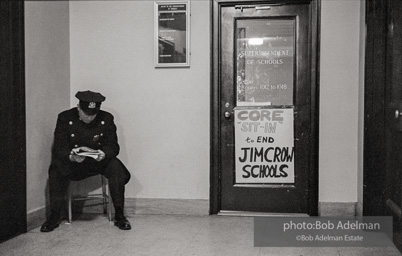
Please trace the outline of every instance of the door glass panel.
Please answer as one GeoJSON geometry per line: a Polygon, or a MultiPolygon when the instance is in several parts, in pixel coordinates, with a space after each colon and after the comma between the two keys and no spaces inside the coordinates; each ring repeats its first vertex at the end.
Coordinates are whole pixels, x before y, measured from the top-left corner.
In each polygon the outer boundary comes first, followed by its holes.
{"type": "Polygon", "coordinates": [[[256,18],[258,19],[237,19],[235,23],[235,41],[236,67],[235,67],[237,95],[237,106],[289,105],[293,105],[294,68],[295,44],[295,19],[290,19],[256,18]]]}

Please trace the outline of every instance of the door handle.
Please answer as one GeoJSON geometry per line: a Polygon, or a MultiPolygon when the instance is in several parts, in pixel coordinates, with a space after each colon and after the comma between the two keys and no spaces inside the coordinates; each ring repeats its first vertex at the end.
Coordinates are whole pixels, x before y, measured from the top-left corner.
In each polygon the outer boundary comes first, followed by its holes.
{"type": "Polygon", "coordinates": [[[224,114],[225,118],[230,118],[231,114],[230,112],[226,111],[224,114]]]}
{"type": "Polygon", "coordinates": [[[398,119],[400,115],[401,116],[402,116],[402,112],[401,112],[397,109],[395,112],[395,119],[398,119]]]}

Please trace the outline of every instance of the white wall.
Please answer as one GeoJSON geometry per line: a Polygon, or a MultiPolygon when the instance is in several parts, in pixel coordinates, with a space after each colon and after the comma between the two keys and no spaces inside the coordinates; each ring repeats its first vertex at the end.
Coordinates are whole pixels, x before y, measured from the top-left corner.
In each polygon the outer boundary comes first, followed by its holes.
{"type": "Polygon", "coordinates": [[[69,2],[61,2],[43,1],[37,2],[25,1],[25,62],[26,84],[26,119],[27,141],[27,214],[45,208],[48,171],[51,155],[51,146],[58,113],[69,106],[70,100],[70,90],[69,35],[69,2]]]}
{"type": "MultiPolygon", "coordinates": [[[[162,198],[209,199],[209,119],[210,101],[209,0],[192,0],[191,5],[191,68],[155,69],[153,61],[153,1],[85,1],[58,2],[47,1],[25,1],[26,49],[27,132],[28,212],[44,206],[47,169],[50,162],[50,149],[57,113],[78,103],[74,97],[70,98],[76,91],[89,89],[101,92],[108,98],[102,107],[115,115],[122,152],[120,156],[132,173],[134,179],[128,184],[126,196],[130,198],[162,198]]],[[[360,15],[364,14],[363,2],[356,0],[322,0],[321,41],[319,188],[319,202],[357,202],[361,189],[362,124],[362,58],[363,27],[360,15]]]]}
{"type": "Polygon", "coordinates": [[[361,166],[362,144],[361,140],[362,128],[359,124],[362,120],[359,116],[363,115],[362,108],[362,84],[361,71],[363,67],[360,54],[363,40],[361,31],[362,27],[360,15],[364,15],[361,8],[362,0],[322,0],[321,21],[321,31],[320,104],[319,167],[319,202],[357,202],[358,180],[358,170],[361,166]]]}
{"type": "MultiPolygon", "coordinates": [[[[71,95],[80,90],[97,90],[107,97],[102,107],[115,115],[121,149],[120,157],[131,172],[133,178],[126,187],[126,198],[160,198],[209,199],[209,149],[210,73],[209,1],[202,0],[196,1],[192,0],[191,5],[192,12],[191,21],[191,68],[154,68],[154,44],[154,1],[70,1],[71,95]]],[[[73,96],[70,103],[73,107],[77,101],[73,96]]]]}

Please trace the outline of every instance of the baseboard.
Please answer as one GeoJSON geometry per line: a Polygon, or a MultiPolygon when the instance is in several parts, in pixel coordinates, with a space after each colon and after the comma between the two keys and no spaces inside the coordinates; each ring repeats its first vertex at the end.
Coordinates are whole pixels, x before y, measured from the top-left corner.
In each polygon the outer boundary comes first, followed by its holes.
{"type": "Polygon", "coordinates": [[[127,214],[162,214],[166,215],[170,214],[185,215],[209,215],[209,200],[205,199],[165,199],[143,198],[129,198],[125,200],[125,210],[127,214]]]}
{"type": "MultiPolygon", "coordinates": [[[[209,215],[209,201],[201,199],[167,199],[145,198],[125,198],[125,213],[129,215],[140,214],[158,214],[165,215],[169,214],[186,215],[209,215]]],[[[78,213],[102,213],[103,209],[100,200],[91,200],[89,201],[73,202],[73,212],[78,213]]]]}
{"type": "MultiPolygon", "coordinates": [[[[169,215],[209,215],[209,200],[205,199],[165,199],[143,198],[125,198],[125,211],[127,215],[131,215],[140,214],[145,215],[150,214],[169,215]]],[[[355,216],[359,214],[359,209],[363,208],[358,203],[352,202],[319,202],[319,216],[355,216]]],[[[27,213],[27,226],[28,231],[37,227],[44,223],[46,219],[46,207],[43,207],[27,213]]],[[[81,205],[73,208],[75,212],[92,213],[102,213],[102,207],[98,204],[93,205],[89,204],[84,207],[81,205]]]]}
{"type": "MultiPolygon", "coordinates": [[[[167,199],[145,198],[125,198],[125,211],[127,215],[142,214],[154,214],[167,215],[171,214],[184,215],[209,215],[209,201],[206,199],[167,199]]],[[[347,216],[345,217],[356,216],[359,214],[359,205],[355,202],[319,202],[319,216],[347,216]]],[[[103,209],[100,203],[90,201],[79,205],[75,204],[73,207],[74,212],[91,213],[102,213],[103,209]]]]}
{"type": "Polygon", "coordinates": [[[357,203],[355,202],[319,202],[319,208],[318,210],[319,216],[345,216],[347,217],[356,216],[356,211],[357,213],[356,207],[357,203]]]}
{"type": "Polygon", "coordinates": [[[38,208],[27,213],[27,231],[34,229],[43,224],[46,220],[46,207],[44,206],[45,207],[38,208]]]}
{"type": "Polygon", "coordinates": [[[363,216],[363,207],[362,203],[358,202],[357,204],[356,202],[356,216],[363,216]]]}

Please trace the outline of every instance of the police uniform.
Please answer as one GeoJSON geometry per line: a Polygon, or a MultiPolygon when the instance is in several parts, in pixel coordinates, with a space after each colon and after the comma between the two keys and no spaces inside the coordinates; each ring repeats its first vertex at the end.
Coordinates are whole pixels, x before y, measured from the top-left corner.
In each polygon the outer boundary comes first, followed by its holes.
{"type": "Polygon", "coordinates": [[[129,223],[123,215],[125,185],[130,179],[130,173],[124,165],[117,157],[120,149],[117,136],[113,115],[105,111],[100,110],[100,105],[106,99],[101,94],[89,91],[79,92],[75,95],[80,101],[79,106],[85,114],[96,114],[96,118],[86,124],[80,117],[79,111],[77,107],[65,111],[59,114],[54,134],[54,142],[52,150],[52,160],[49,169],[49,190],[51,215],[49,220],[42,226],[41,231],[46,232],[51,231],[58,226],[60,212],[65,202],[65,198],[70,180],[81,180],[97,174],[101,174],[108,178],[111,195],[115,209],[115,224],[121,229],[130,229],[131,227],[129,223]],[[83,161],[79,163],[71,160],[71,155],[74,154],[74,149],[78,149],[82,147],[86,147],[95,150],[101,150],[103,158],[99,161],[87,156],[83,161]]]}

